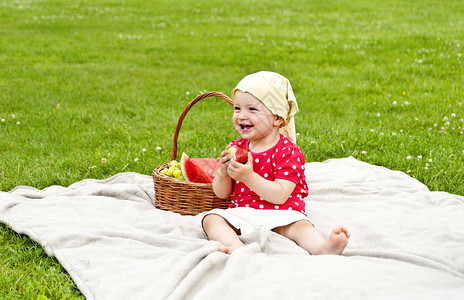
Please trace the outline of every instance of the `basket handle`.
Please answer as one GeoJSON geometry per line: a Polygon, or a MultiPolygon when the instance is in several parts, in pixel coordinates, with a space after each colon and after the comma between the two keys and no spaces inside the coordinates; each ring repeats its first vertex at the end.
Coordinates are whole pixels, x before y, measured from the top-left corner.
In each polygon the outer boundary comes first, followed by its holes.
{"type": "Polygon", "coordinates": [[[177,123],[173,139],[173,143],[171,155],[171,160],[175,160],[177,156],[177,145],[178,137],[182,123],[187,113],[193,105],[200,101],[201,100],[208,97],[216,97],[220,98],[224,100],[230,104],[233,105],[233,100],[224,94],[219,92],[211,91],[213,92],[209,92],[202,94],[199,95],[189,103],[188,104],[184,109],[181,114],[177,123]]]}

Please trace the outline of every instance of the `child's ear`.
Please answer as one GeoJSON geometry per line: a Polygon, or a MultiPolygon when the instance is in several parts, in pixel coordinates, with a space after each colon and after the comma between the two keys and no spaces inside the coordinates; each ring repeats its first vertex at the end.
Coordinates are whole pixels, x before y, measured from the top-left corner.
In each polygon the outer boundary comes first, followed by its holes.
{"type": "Polygon", "coordinates": [[[285,121],[282,117],[275,115],[274,116],[275,118],[274,122],[274,126],[279,127],[279,128],[283,126],[284,126],[285,121]]]}

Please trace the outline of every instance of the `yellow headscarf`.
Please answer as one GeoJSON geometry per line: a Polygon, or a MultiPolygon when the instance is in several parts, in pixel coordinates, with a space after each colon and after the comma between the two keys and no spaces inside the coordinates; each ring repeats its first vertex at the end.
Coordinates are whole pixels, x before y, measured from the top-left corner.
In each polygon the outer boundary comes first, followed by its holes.
{"type": "Polygon", "coordinates": [[[272,113],[281,117],[285,120],[284,126],[280,128],[280,132],[296,143],[296,139],[294,115],[298,112],[298,108],[296,99],[289,81],[288,79],[278,73],[266,71],[262,71],[248,75],[242,79],[232,91],[232,98],[234,99],[235,92],[238,90],[252,94],[255,97],[263,103],[272,113]]]}

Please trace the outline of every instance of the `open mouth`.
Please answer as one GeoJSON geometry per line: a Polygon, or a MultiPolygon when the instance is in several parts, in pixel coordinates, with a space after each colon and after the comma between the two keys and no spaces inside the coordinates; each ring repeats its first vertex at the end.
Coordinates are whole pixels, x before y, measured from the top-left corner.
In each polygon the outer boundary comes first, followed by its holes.
{"type": "Polygon", "coordinates": [[[240,129],[243,131],[247,131],[253,127],[253,125],[240,124],[240,129]]]}

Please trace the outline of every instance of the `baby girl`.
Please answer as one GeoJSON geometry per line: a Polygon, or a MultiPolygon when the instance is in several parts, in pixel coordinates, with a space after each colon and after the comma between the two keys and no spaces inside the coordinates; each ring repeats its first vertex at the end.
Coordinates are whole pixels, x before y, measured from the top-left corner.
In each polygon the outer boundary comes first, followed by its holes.
{"type": "Polygon", "coordinates": [[[202,221],[203,228],[209,239],[220,242],[219,251],[230,254],[236,249],[244,245],[239,237],[242,233],[261,228],[273,231],[293,241],[311,254],[341,254],[346,247],[350,235],[342,225],[334,228],[327,239],[317,231],[306,215],[304,198],[308,196],[308,189],[304,172],[305,159],[302,152],[296,144],[295,126],[293,117],[298,110],[297,103],[289,81],[284,77],[276,73],[263,71],[249,75],[242,79],[232,93],[234,108],[232,120],[235,129],[242,138],[232,141],[229,145],[242,145],[250,150],[247,163],[241,164],[234,160],[227,149],[221,153],[219,170],[213,181],[213,192],[220,198],[226,198],[231,195],[231,204],[227,210],[217,209],[207,212],[202,221]]]}

